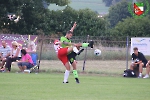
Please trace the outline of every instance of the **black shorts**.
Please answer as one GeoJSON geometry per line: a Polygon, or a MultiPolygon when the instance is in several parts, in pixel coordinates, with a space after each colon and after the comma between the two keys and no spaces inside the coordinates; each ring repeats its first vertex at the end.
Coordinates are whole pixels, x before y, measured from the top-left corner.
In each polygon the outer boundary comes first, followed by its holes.
{"type": "MultiPolygon", "coordinates": [[[[144,66],[142,67],[146,68],[146,66],[147,62],[141,62],[144,63],[144,66]]],[[[136,66],[139,67],[139,64],[136,66]]]]}
{"type": "Polygon", "coordinates": [[[78,55],[74,52],[72,52],[67,55],[68,59],[71,64],[75,61],[73,60],[76,60],[76,55],[78,55]]]}

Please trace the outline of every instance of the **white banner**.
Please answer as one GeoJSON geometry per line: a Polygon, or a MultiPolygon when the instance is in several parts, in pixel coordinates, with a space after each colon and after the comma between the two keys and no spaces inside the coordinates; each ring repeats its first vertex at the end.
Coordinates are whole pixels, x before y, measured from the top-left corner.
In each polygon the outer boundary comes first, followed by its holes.
{"type": "Polygon", "coordinates": [[[136,47],[137,47],[139,51],[143,53],[145,55],[150,55],[150,38],[148,37],[134,37],[132,38],[131,39],[131,50],[130,54],[134,53],[133,52],[133,48],[136,47]]]}

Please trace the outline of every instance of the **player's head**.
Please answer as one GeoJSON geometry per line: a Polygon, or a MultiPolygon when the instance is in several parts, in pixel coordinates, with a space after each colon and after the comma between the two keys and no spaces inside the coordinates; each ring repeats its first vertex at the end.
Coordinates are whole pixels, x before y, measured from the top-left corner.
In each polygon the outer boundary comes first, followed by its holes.
{"type": "Polygon", "coordinates": [[[22,49],[21,52],[22,55],[26,55],[27,53],[25,49],[22,49]]]}
{"type": "Polygon", "coordinates": [[[73,32],[71,31],[69,31],[67,32],[65,37],[69,39],[71,39],[73,35],[73,32]]]}
{"type": "Polygon", "coordinates": [[[61,42],[57,39],[55,41],[54,39],[54,44],[57,45],[61,42]]]}
{"type": "Polygon", "coordinates": [[[18,45],[17,41],[13,41],[12,44],[12,48],[17,48],[18,46],[18,45]]]}
{"type": "Polygon", "coordinates": [[[133,49],[135,55],[138,55],[138,49],[139,48],[135,47],[133,49]]]}

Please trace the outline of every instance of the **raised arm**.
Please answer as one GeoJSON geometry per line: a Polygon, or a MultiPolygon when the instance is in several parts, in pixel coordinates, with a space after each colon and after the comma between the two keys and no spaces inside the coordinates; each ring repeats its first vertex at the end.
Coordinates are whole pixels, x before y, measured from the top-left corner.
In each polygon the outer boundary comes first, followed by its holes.
{"type": "Polygon", "coordinates": [[[73,31],[76,27],[77,26],[76,21],[70,31],[73,32],[73,31]]]}

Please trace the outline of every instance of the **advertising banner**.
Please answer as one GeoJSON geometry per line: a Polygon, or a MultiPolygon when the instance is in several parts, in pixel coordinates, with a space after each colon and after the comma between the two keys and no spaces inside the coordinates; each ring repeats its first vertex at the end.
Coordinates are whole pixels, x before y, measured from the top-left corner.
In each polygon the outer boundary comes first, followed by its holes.
{"type": "Polygon", "coordinates": [[[12,41],[16,41],[18,44],[18,46],[21,50],[23,48],[27,50],[27,52],[36,52],[37,42],[37,37],[38,39],[37,35],[22,35],[8,34],[0,34],[0,40],[1,38],[0,45],[1,47],[1,42],[4,41],[8,44],[6,45],[10,45],[8,46],[12,47],[12,43],[11,45],[12,41]]]}
{"type": "Polygon", "coordinates": [[[130,51],[131,55],[133,52],[133,48],[136,47],[137,47],[139,51],[143,53],[145,55],[150,55],[150,38],[148,37],[133,37],[135,38],[131,38],[131,53],[130,51]]]}

